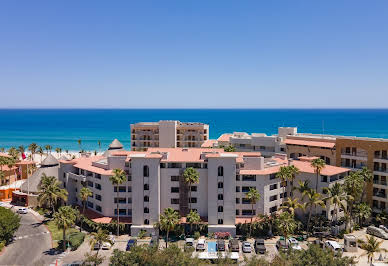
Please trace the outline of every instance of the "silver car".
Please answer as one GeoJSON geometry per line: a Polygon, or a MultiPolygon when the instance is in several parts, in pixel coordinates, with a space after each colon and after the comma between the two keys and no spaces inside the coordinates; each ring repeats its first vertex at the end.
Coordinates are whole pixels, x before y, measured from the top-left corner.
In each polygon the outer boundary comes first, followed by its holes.
{"type": "Polygon", "coordinates": [[[242,244],[242,251],[245,253],[250,253],[252,252],[252,248],[250,243],[248,241],[244,241],[242,244]]]}
{"type": "Polygon", "coordinates": [[[383,239],[388,240],[388,233],[386,232],[382,229],[374,226],[369,226],[366,231],[366,233],[383,239]]]}

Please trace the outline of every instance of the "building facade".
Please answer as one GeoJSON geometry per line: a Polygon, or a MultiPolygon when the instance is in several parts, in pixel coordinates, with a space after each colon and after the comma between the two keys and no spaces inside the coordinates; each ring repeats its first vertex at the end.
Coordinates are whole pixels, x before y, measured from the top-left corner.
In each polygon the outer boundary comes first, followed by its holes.
{"type": "Polygon", "coordinates": [[[201,147],[202,144],[209,139],[209,125],[201,123],[193,122],[167,121],[161,121],[157,122],[143,122],[130,125],[131,131],[131,150],[136,151],[143,151],[149,148],[162,147],[160,148],[193,147],[201,147]]]}

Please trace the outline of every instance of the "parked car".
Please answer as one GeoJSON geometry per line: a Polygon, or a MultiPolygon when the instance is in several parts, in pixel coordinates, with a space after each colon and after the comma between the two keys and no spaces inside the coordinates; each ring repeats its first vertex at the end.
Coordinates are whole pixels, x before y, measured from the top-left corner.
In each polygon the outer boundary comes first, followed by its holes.
{"type": "Polygon", "coordinates": [[[126,250],[126,251],[130,251],[131,248],[137,245],[137,240],[135,239],[129,239],[127,243],[126,250]]]}
{"type": "Polygon", "coordinates": [[[197,251],[203,251],[205,250],[205,246],[206,240],[202,238],[200,240],[199,238],[196,248],[197,251]]]}
{"type": "Polygon", "coordinates": [[[105,242],[103,243],[101,248],[104,250],[109,250],[112,246],[112,244],[108,242],[105,242]]]}
{"type": "Polygon", "coordinates": [[[83,265],[83,261],[74,261],[71,263],[63,265],[65,266],[79,266],[83,265]]]}
{"type": "Polygon", "coordinates": [[[216,250],[219,251],[225,251],[225,241],[221,239],[217,240],[216,246],[216,250]]]}
{"type": "Polygon", "coordinates": [[[258,254],[265,254],[266,250],[265,243],[264,239],[256,239],[254,243],[255,251],[258,254]]]}
{"type": "Polygon", "coordinates": [[[384,231],[388,233],[388,228],[386,226],[382,225],[380,225],[379,228],[384,230],[384,231]]]}
{"type": "Polygon", "coordinates": [[[366,233],[386,240],[388,239],[388,233],[383,230],[383,229],[375,227],[376,226],[369,226],[366,231],[366,233]]]}
{"type": "Polygon", "coordinates": [[[28,213],[28,209],[24,207],[20,208],[19,208],[17,212],[20,214],[27,214],[28,213]]]}
{"type": "Polygon", "coordinates": [[[101,245],[99,243],[95,243],[93,249],[96,250],[97,250],[101,249],[101,245]]]}
{"type": "Polygon", "coordinates": [[[250,242],[246,241],[245,240],[242,244],[242,249],[243,253],[250,253],[252,252],[252,248],[250,242]]]}
{"type": "Polygon", "coordinates": [[[326,242],[325,240],[325,247],[330,249],[334,251],[335,252],[342,252],[342,249],[338,242],[334,241],[327,240],[326,242]]]}
{"type": "Polygon", "coordinates": [[[229,242],[229,246],[228,244],[229,251],[234,252],[239,252],[239,241],[236,239],[231,239],[229,242]]]}
{"type": "Polygon", "coordinates": [[[288,239],[288,242],[291,248],[295,250],[302,250],[301,246],[300,246],[298,241],[294,238],[292,237],[288,239]]]}
{"type": "Polygon", "coordinates": [[[276,246],[278,250],[287,250],[289,246],[288,240],[287,242],[285,239],[280,239],[276,242],[276,246]]]}

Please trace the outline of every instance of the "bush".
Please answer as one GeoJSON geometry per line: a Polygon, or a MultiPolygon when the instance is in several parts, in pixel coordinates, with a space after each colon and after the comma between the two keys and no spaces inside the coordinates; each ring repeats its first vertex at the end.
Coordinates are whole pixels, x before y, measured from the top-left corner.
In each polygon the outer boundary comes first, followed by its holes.
{"type": "Polygon", "coordinates": [[[200,232],[196,231],[194,234],[194,238],[195,240],[199,239],[201,235],[200,232]]]}
{"type": "Polygon", "coordinates": [[[0,241],[0,252],[1,252],[5,245],[5,241],[0,241]]]}
{"type": "Polygon", "coordinates": [[[71,234],[68,236],[68,241],[70,242],[71,248],[73,251],[77,249],[83,243],[85,236],[85,234],[80,232],[76,232],[71,234]]]}
{"type": "Polygon", "coordinates": [[[140,230],[139,234],[138,235],[139,240],[140,239],[144,239],[146,237],[147,233],[148,232],[144,230],[140,230]]]}
{"type": "Polygon", "coordinates": [[[16,214],[15,214],[10,210],[6,208],[2,207],[0,207],[0,242],[6,241],[4,242],[7,244],[11,241],[16,230],[19,228],[20,224],[20,217],[16,214]]]}
{"type": "MultiPolygon", "coordinates": [[[[116,233],[117,231],[117,223],[113,222],[107,224],[97,223],[89,219],[83,215],[80,215],[80,217],[77,221],[77,225],[80,226],[81,222],[82,219],[83,223],[83,226],[82,224],[83,230],[90,232],[97,232],[99,228],[100,228],[111,233],[116,233]]],[[[130,225],[128,224],[119,224],[119,230],[121,235],[126,234],[130,234],[130,225]]]]}

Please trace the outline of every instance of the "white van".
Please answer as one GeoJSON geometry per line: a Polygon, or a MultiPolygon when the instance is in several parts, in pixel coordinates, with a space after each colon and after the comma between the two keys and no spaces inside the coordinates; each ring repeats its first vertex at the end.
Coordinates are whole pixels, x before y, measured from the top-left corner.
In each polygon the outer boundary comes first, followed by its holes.
{"type": "Polygon", "coordinates": [[[339,244],[338,242],[334,241],[333,241],[327,240],[329,241],[325,241],[325,246],[330,249],[331,249],[335,252],[342,252],[342,248],[339,244]]]}

